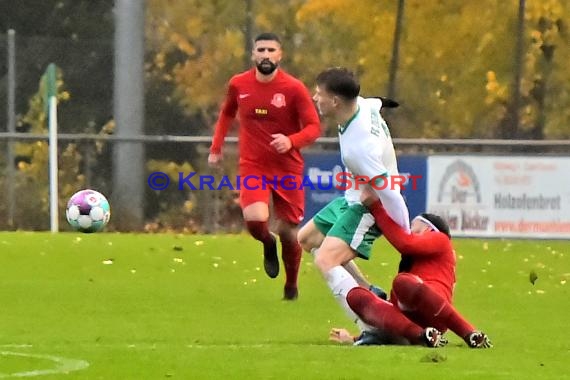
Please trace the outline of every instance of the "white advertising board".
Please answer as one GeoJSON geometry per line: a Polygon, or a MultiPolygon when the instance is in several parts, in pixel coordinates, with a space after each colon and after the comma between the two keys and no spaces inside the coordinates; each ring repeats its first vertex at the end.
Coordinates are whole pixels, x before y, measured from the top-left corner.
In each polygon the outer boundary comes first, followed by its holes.
{"type": "Polygon", "coordinates": [[[442,215],[449,223],[453,236],[507,237],[530,238],[553,238],[570,239],[570,157],[520,157],[498,156],[489,157],[469,156],[430,156],[428,160],[427,176],[428,180],[427,211],[442,215]]]}

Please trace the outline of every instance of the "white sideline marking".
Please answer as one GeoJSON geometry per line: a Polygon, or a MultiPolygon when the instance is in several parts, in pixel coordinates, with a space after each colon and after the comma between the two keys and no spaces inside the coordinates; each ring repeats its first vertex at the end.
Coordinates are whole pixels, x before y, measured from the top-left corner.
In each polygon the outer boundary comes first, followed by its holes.
{"type": "Polygon", "coordinates": [[[57,368],[36,370],[11,373],[0,373],[0,378],[21,377],[31,377],[52,374],[63,374],[84,369],[90,366],[87,361],[75,359],[71,359],[50,355],[36,354],[7,351],[0,351],[0,356],[14,356],[48,360],[52,361],[57,364],[57,368]]]}
{"type": "MultiPolygon", "coordinates": [[[[190,349],[215,349],[219,348],[228,349],[260,349],[286,347],[346,347],[351,345],[336,344],[338,343],[324,341],[323,343],[287,343],[283,342],[275,343],[245,343],[241,344],[237,343],[205,343],[185,344],[184,347],[190,349]]],[[[157,348],[157,344],[152,344],[144,343],[142,344],[128,344],[126,347],[130,349],[139,350],[153,350],[157,348]]]]}
{"type": "Polygon", "coordinates": [[[231,349],[263,349],[268,348],[291,347],[345,347],[350,345],[335,344],[333,343],[326,342],[322,343],[268,343],[246,344],[233,344],[229,343],[225,344],[187,344],[185,348],[198,349],[220,348],[231,349]]]}

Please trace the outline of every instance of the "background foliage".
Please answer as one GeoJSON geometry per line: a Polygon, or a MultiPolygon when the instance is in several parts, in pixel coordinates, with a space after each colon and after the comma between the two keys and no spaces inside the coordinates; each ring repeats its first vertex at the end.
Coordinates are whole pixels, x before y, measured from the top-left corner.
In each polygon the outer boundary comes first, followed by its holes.
{"type": "MultiPolygon", "coordinates": [[[[516,61],[518,7],[521,0],[462,2],[447,0],[398,0],[404,3],[394,97],[402,104],[398,110],[386,113],[395,137],[453,138],[570,139],[570,38],[569,34],[570,8],[564,0],[526,0],[522,60],[516,61]],[[520,102],[517,110],[513,90],[517,63],[521,68],[520,102]],[[515,125],[515,111],[520,121],[515,125]]],[[[300,77],[311,90],[315,75],[326,67],[342,65],[353,69],[360,75],[364,96],[386,95],[395,34],[398,1],[388,0],[289,0],[269,3],[257,0],[178,1],[168,0],[146,0],[145,113],[145,133],[160,135],[210,135],[229,77],[250,67],[251,38],[261,31],[274,31],[282,37],[285,51],[283,68],[300,77]]],[[[66,133],[113,133],[112,104],[113,73],[114,1],[66,0],[19,0],[16,8],[10,0],[0,1],[0,51],[6,51],[6,31],[11,28],[16,31],[17,90],[16,107],[18,132],[45,132],[45,124],[37,96],[39,79],[50,62],[56,63],[60,71],[60,131],[66,133]]],[[[234,193],[229,192],[216,196],[146,192],[146,215],[151,231],[167,219],[168,226],[192,230],[202,227],[212,209],[204,205],[224,205],[232,216],[229,229],[236,230],[234,193]],[[188,202],[199,206],[188,208],[188,202]]],[[[47,154],[45,143],[19,144],[16,162],[6,163],[2,154],[3,167],[14,164],[19,174],[18,193],[23,197],[18,206],[20,226],[43,228],[47,219],[46,190],[36,190],[47,184],[47,154]]],[[[78,142],[61,148],[62,205],[71,189],[94,185],[105,193],[111,189],[112,147],[107,144],[83,144],[78,142]]],[[[205,172],[206,146],[165,143],[146,145],[147,168],[191,167],[205,172]]],[[[6,60],[0,61],[0,83],[6,83],[6,60]]],[[[0,100],[6,99],[6,85],[0,87],[0,100]]],[[[225,171],[231,174],[235,161],[229,160],[225,171]]],[[[0,101],[0,112],[6,114],[6,101],[0,101]]],[[[5,212],[6,204],[0,204],[0,215],[5,212]]],[[[0,176],[0,183],[5,186],[5,178],[0,176]]]]}
{"type": "MultiPolygon", "coordinates": [[[[569,71],[566,64],[570,56],[568,28],[570,11],[562,0],[527,1],[525,16],[524,52],[520,127],[507,136],[500,135],[512,120],[508,111],[512,104],[512,84],[514,77],[518,1],[486,0],[462,3],[438,0],[407,0],[405,6],[397,85],[397,97],[404,105],[393,117],[395,135],[400,137],[487,138],[499,137],[520,138],[566,138],[570,136],[569,71]]],[[[316,74],[326,66],[345,65],[360,73],[364,95],[386,94],[395,25],[396,1],[362,0],[357,8],[352,1],[310,0],[283,2],[268,7],[262,2],[253,1],[252,36],[260,31],[273,30],[283,36],[286,54],[284,65],[286,69],[300,76],[310,88],[316,74]]],[[[152,29],[154,69],[175,86],[175,98],[187,112],[209,112],[205,120],[212,121],[209,111],[216,110],[227,81],[232,74],[243,69],[249,55],[244,49],[246,36],[243,29],[247,18],[243,2],[216,2],[206,5],[191,1],[182,3],[151,0],[149,4],[149,24],[161,26],[152,29]]]]}

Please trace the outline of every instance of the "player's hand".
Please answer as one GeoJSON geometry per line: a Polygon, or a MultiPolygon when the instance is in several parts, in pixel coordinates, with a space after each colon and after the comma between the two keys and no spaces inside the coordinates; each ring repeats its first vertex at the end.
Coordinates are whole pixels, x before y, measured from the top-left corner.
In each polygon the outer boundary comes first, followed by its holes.
{"type": "Polygon", "coordinates": [[[354,343],[354,338],[346,329],[340,328],[332,328],[329,334],[329,340],[341,343],[354,343]]]}
{"type": "Polygon", "coordinates": [[[219,168],[222,160],[223,160],[223,156],[222,154],[218,154],[210,153],[208,157],[208,165],[211,167],[215,168],[219,168]]]}
{"type": "Polygon", "coordinates": [[[366,185],[365,187],[364,185],[361,195],[360,200],[363,205],[367,207],[379,200],[378,196],[375,191],[374,191],[370,185],[366,185]]]}
{"type": "Polygon", "coordinates": [[[291,140],[286,136],[282,134],[272,134],[273,139],[270,143],[270,146],[274,148],[280,154],[288,152],[291,149],[292,145],[291,140]]]}

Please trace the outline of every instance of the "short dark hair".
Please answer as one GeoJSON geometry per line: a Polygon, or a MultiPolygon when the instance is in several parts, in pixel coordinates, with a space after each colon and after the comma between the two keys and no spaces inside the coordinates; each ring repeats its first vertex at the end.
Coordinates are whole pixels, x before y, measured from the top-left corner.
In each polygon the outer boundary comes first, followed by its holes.
{"type": "Polygon", "coordinates": [[[281,44],[281,41],[278,35],[274,33],[270,32],[263,32],[265,33],[260,33],[254,40],[254,42],[263,41],[275,41],[281,44]]]}
{"type": "Polygon", "coordinates": [[[441,232],[445,234],[450,238],[451,238],[449,225],[448,224],[443,218],[438,215],[429,213],[422,213],[421,216],[426,219],[430,222],[441,232]]]}
{"type": "Polygon", "coordinates": [[[324,87],[325,90],[343,98],[347,100],[353,100],[357,98],[360,92],[360,84],[355,74],[346,68],[342,67],[332,67],[334,68],[329,68],[321,72],[316,79],[316,84],[321,87],[324,87]]]}

